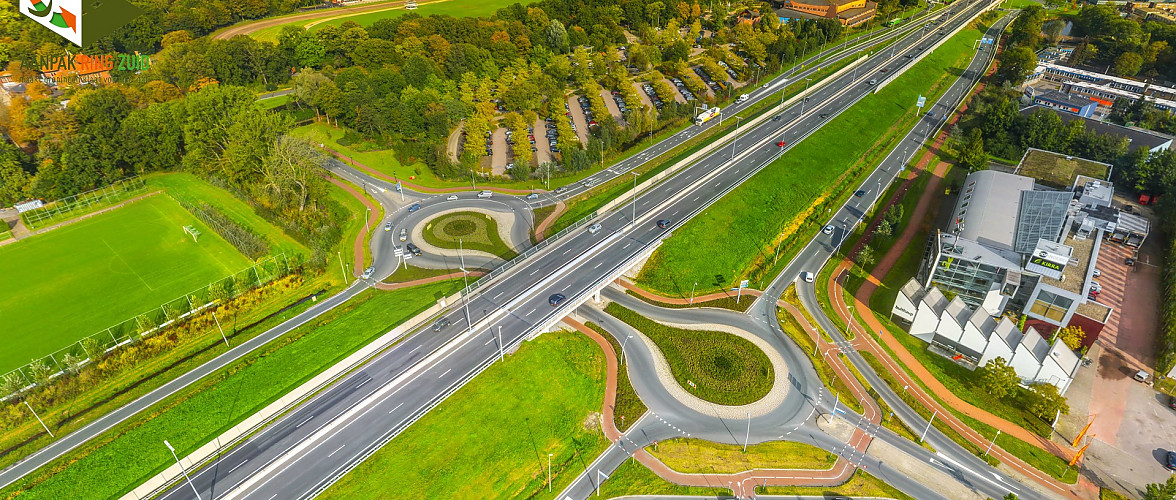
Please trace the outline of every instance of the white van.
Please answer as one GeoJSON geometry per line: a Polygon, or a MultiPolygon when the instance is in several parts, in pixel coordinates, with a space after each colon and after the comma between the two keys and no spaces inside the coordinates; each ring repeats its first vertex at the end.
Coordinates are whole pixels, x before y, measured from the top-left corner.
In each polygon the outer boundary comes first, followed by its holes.
{"type": "Polygon", "coordinates": [[[813,283],[815,278],[812,272],[803,272],[802,271],[801,276],[806,283],[813,283]]]}
{"type": "Polygon", "coordinates": [[[741,94],[736,100],[735,103],[738,104],[745,102],[749,99],[749,95],[745,94],[741,94]]]}
{"type": "Polygon", "coordinates": [[[492,196],[492,192],[488,190],[483,190],[476,196],[479,198],[491,198],[492,196]]]}

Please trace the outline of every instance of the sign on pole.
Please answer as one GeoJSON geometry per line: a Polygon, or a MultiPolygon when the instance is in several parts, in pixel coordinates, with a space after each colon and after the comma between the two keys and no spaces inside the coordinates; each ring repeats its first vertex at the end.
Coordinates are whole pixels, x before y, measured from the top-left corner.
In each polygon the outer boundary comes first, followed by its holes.
{"type": "Polygon", "coordinates": [[[925,96],[921,95],[918,97],[917,104],[917,108],[921,108],[925,106],[926,98],[925,96]]]}
{"type": "Polygon", "coordinates": [[[749,285],[749,280],[742,280],[740,284],[740,288],[747,288],[749,285]]]}

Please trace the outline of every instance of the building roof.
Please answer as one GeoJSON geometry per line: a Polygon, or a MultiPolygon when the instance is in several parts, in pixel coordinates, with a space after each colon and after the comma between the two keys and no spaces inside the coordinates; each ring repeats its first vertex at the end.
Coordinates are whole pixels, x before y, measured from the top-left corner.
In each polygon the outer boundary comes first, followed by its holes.
{"type": "Polygon", "coordinates": [[[1168,87],[1159,85],[1149,84],[1140,81],[1123,78],[1096,72],[1050,63],[1039,63],[1035,72],[1040,72],[1049,69],[1080,75],[1090,79],[1100,81],[1100,83],[1142,87],[1146,85],[1150,89],[1159,92],[1171,94],[1176,94],[1176,88],[1168,87]]]}
{"type": "Polygon", "coordinates": [[[1149,220],[1141,216],[1125,212],[1119,211],[1117,215],[1117,223],[1118,227],[1124,229],[1139,233],[1145,234],[1149,234],[1150,224],[1149,220]]]}
{"type": "Polygon", "coordinates": [[[1052,241],[1057,241],[1061,233],[1070,201],[1073,197],[1072,193],[1063,191],[1030,191],[1021,191],[1018,206],[1014,251],[1020,254],[1031,253],[1038,244],[1038,239],[1046,239],[1052,241]]]}
{"type": "Polygon", "coordinates": [[[913,305],[922,299],[924,292],[922,285],[913,277],[908,280],[908,281],[900,290],[900,292],[909,299],[913,305]]]}
{"type": "Polygon", "coordinates": [[[1087,98],[1071,94],[1064,93],[1056,90],[1050,90],[1036,95],[1035,98],[1059,104],[1071,106],[1078,108],[1082,108],[1091,105],[1096,104],[1096,102],[1087,98]]]}
{"type": "Polygon", "coordinates": [[[1126,138],[1129,143],[1129,149],[1134,150],[1142,147],[1151,150],[1159,147],[1170,148],[1173,138],[1162,134],[1131,127],[1126,127],[1091,119],[1068,113],[1060,113],[1050,108],[1036,105],[1032,105],[1020,110],[1023,115],[1031,114],[1039,109],[1054,113],[1060,117],[1062,121],[1068,123],[1074,120],[1082,120],[1086,129],[1100,135],[1112,135],[1126,138]]]}
{"type": "Polygon", "coordinates": [[[1020,192],[1033,190],[1033,182],[1032,178],[991,170],[984,170],[970,174],[965,181],[964,186],[955,211],[955,223],[951,229],[959,229],[959,236],[963,239],[972,240],[984,245],[999,249],[1014,250],[1014,245],[1020,192]]]}
{"type": "MultiPolygon", "coordinates": [[[[1101,84],[1079,81],[1068,82],[1071,88],[1082,88],[1091,91],[1098,91],[1124,98],[1132,100],[1138,99],[1141,95],[1138,93],[1114,87],[1108,84],[1101,84]]],[[[1176,108],[1176,101],[1153,96],[1145,96],[1144,100],[1149,103],[1158,104],[1168,108],[1176,108]]]]}
{"type": "Polygon", "coordinates": [[[1025,333],[1021,340],[1021,344],[1030,352],[1039,363],[1047,359],[1050,350],[1050,346],[1042,335],[1034,328],[1030,326],[1025,333]]]}
{"type": "Polygon", "coordinates": [[[963,326],[968,321],[972,314],[967,305],[959,296],[956,296],[948,305],[945,311],[948,315],[954,319],[958,325],[963,326]]]}
{"type": "Polygon", "coordinates": [[[987,336],[993,331],[995,330],[997,323],[988,311],[982,307],[978,307],[973,311],[968,320],[971,323],[981,332],[987,336]]]}
{"type": "Polygon", "coordinates": [[[1059,189],[1067,189],[1072,187],[1081,175],[1095,179],[1107,179],[1112,165],[1082,158],[1029,147],[1013,173],[1034,178],[1037,183],[1059,189]]]}
{"type": "Polygon", "coordinates": [[[1014,349],[1020,341],[1023,334],[1017,327],[1015,323],[1006,317],[1002,317],[992,332],[990,338],[994,336],[999,338],[1009,347],[1014,349]]]}

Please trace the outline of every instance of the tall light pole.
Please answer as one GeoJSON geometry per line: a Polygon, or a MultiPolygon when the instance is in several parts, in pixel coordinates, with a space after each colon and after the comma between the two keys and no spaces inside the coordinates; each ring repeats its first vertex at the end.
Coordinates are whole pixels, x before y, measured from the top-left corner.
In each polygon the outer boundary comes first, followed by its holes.
{"type": "Polygon", "coordinates": [[[695,282],[692,286],[690,302],[690,305],[692,305],[694,300],[694,295],[697,282],[695,282]]]}
{"type": "Polygon", "coordinates": [[[747,446],[749,441],[751,421],[750,413],[748,410],[747,415],[747,419],[748,424],[747,429],[747,433],[745,437],[744,449],[742,450],[746,453],[747,446]]]}
{"type": "Polygon", "coordinates": [[[740,122],[741,122],[741,117],[736,115],[737,122],[737,126],[735,132],[735,136],[732,141],[732,148],[731,159],[733,160],[736,153],[735,147],[737,142],[740,122]]]}
{"type": "Polygon", "coordinates": [[[503,352],[504,347],[502,341],[501,330],[502,326],[500,324],[498,327],[498,344],[500,352],[500,361],[504,361],[504,350],[503,352]]]}
{"type": "Polygon", "coordinates": [[[163,440],[164,444],[168,448],[175,459],[177,464],[181,467],[182,474],[183,474],[186,480],[195,493],[198,500],[203,500],[197,489],[192,482],[184,466],[179,460],[174,448],[167,440],[163,440]]]}
{"type": "Polygon", "coordinates": [[[935,410],[932,416],[929,420],[926,428],[924,432],[920,438],[919,443],[922,444],[934,420],[937,415],[937,410],[935,410]]]}
{"type": "Polygon", "coordinates": [[[637,183],[638,173],[630,171],[633,176],[634,185],[633,189],[632,204],[633,215],[631,220],[631,224],[635,226],[636,218],[636,201],[637,187],[637,183]]]}
{"type": "Polygon", "coordinates": [[[54,438],[56,437],[34,410],[26,399],[23,401],[26,406],[51,437],[54,438]]]}
{"type": "Polygon", "coordinates": [[[623,364],[623,361],[624,355],[628,340],[632,338],[631,334],[626,337],[625,342],[622,343],[622,347],[620,360],[617,365],[623,364]]]}
{"type": "Polygon", "coordinates": [[[549,453],[548,456],[549,457],[548,464],[548,487],[550,493],[551,491],[551,461],[553,454],[549,453]]]}
{"type": "Polygon", "coordinates": [[[472,323],[468,307],[469,303],[468,293],[468,273],[469,273],[464,264],[464,257],[463,244],[461,239],[459,239],[459,254],[465,287],[463,291],[463,302],[467,324],[467,331],[472,332],[472,323]]]}
{"type": "Polygon", "coordinates": [[[802,115],[804,114],[805,104],[807,100],[807,92],[812,78],[805,78],[806,82],[805,90],[802,94],[802,106],[800,114],[802,115]]]}

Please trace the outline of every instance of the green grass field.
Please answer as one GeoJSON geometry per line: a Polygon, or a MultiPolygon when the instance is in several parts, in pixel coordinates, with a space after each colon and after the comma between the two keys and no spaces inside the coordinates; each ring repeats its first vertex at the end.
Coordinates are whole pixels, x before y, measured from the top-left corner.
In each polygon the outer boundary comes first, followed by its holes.
{"type": "Polygon", "coordinates": [[[687,392],[706,401],[718,404],[736,406],[752,403],[764,397],[772,388],[776,375],[766,354],[751,342],[741,337],[724,332],[687,330],[666,326],[646,318],[614,302],[606,306],[606,312],[633,327],[648,337],[663,354],[677,383],[687,392]]]}
{"type": "Polygon", "coordinates": [[[203,380],[192,390],[167,400],[144,414],[102,435],[68,456],[0,491],[0,497],[9,498],[18,493],[28,499],[99,499],[119,497],[175,462],[161,442],[166,438],[184,456],[334,363],[460,287],[460,281],[450,281],[388,292],[370,291],[257,351],[235,365],[203,380]]]}
{"type": "Polygon", "coordinates": [[[132,203],[119,209],[0,248],[0,275],[5,277],[5,290],[0,296],[0,310],[5,311],[0,324],[8,333],[0,357],[0,372],[11,370],[37,356],[43,356],[111,326],[249,266],[251,262],[164,193],[132,203]],[[184,225],[194,225],[203,233],[198,243],[183,231],[184,225]]]}
{"type": "Polygon", "coordinates": [[[609,443],[598,429],[598,417],[604,389],[604,356],[594,341],[579,333],[548,333],[526,343],[503,363],[496,363],[419,420],[321,495],[322,499],[445,498],[551,498],[574,479],[609,443]],[[548,453],[552,459],[553,492],[546,491],[548,453]]]}
{"type": "Polygon", "coordinates": [[[735,473],[755,469],[827,469],[833,466],[837,456],[810,444],[788,441],[771,441],[748,446],[745,452],[741,445],[716,443],[694,438],[676,438],[660,442],[657,447],[648,448],[649,452],[673,470],[688,473],[735,473]]]}
{"type": "Polygon", "coordinates": [[[866,97],[852,108],[834,119],[717,203],[682,227],[655,252],[640,274],[638,281],[642,286],[665,294],[680,295],[697,281],[700,293],[717,290],[746,277],[758,259],[773,257],[763,254],[773,240],[792,225],[850,169],[864,157],[869,156],[877,143],[900,121],[914,117],[913,103],[920,94],[926,95],[949,75],[953,76],[970,60],[972,43],[981,35],[977,30],[964,30],[877,93],[866,97]]]}
{"type": "Polygon", "coordinates": [[[502,8],[518,2],[518,0],[442,0],[436,1],[420,2],[418,8],[412,11],[407,11],[402,8],[390,6],[388,10],[384,10],[350,15],[342,14],[340,16],[310,21],[302,21],[261,29],[249,35],[260,41],[275,41],[283,26],[292,25],[305,27],[312,32],[316,31],[327,25],[339,26],[345,22],[352,21],[366,27],[380,19],[397,17],[408,12],[413,12],[421,16],[440,15],[446,15],[456,17],[477,17],[488,16],[502,8]]]}
{"type": "Polygon", "coordinates": [[[422,235],[426,242],[439,248],[475,250],[489,253],[500,257],[505,260],[513,259],[518,254],[506,244],[499,235],[497,223],[491,216],[483,213],[466,211],[445,214],[428,221],[422,235]]]}

